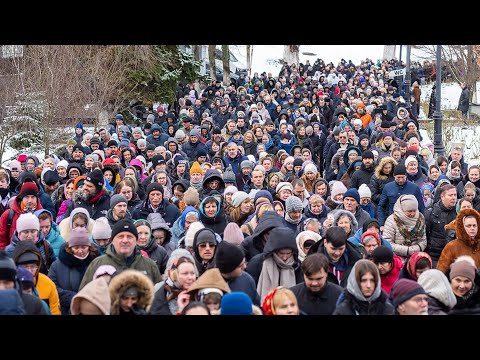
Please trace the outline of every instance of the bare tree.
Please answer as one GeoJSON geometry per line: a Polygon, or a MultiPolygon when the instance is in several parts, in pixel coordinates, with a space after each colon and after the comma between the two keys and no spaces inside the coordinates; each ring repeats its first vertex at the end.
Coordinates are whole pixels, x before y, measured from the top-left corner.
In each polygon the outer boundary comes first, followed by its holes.
{"type": "Polygon", "coordinates": [[[285,61],[289,64],[294,64],[292,63],[298,64],[299,62],[299,55],[300,45],[284,45],[284,49],[283,60],[285,61]]]}
{"type": "Polygon", "coordinates": [[[223,73],[223,82],[225,86],[229,85],[231,81],[230,78],[230,53],[229,46],[227,45],[222,45],[222,53],[223,73]]]}
{"type": "Polygon", "coordinates": [[[251,71],[252,56],[253,50],[253,45],[246,45],[246,52],[247,68],[249,75],[251,71]]]}
{"type": "Polygon", "coordinates": [[[216,45],[208,45],[208,54],[210,69],[210,75],[213,80],[217,79],[216,78],[216,65],[215,60],[216,56],[215,51],[216,53],[216,45]]]}

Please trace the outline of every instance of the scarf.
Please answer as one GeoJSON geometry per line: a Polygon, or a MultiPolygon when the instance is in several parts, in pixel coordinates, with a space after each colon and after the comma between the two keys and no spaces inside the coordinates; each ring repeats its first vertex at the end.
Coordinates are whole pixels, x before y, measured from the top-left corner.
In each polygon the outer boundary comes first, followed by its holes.
{"type": "Polygon", "coordinates": [[[201,189],[202,188],[203,180],[199,182],[196,183],[191,180],[190,181],[190,186],[196,189],[197,191],[201,189]]]}
{"type": "Polygon", "coordinates": [[[413,242],[415,242],[423,238],[425,234],[425,220],[424,215],[418,212],[418,219],[413,218],[409,218],[402,212],[394,212],[394,220],[400,233],[403,237],[405,239],[405,243],[402,245],[411,246],[413,242]]]}
{"type": "Polygon", "coordinates": [[[104,194],[103,190],[101,191],[96,195],[92,198],[88,200],[88,203],[91,205],[95,204],[100,197],[104,194]]]}
{"type": "Polygon", "coordinates": [[[292,255],[285,263],[277,254],[273,253],[273,255],[265,259],[263,263],[262,268],[258,282],[257,289],[262,301],[269,291],[276,287],[281,286],[289,288],[297,284],[293,267],[295,262],[292,255]]]}
{"type": "Polygon", "coordinates": [[[295,220],[291,219],[291,218],[287,212],[285,212],[285,220],[290,223],[293,224],[299,224],[302,219],[302,217],[301,217],[297,220],[295,220]]]}

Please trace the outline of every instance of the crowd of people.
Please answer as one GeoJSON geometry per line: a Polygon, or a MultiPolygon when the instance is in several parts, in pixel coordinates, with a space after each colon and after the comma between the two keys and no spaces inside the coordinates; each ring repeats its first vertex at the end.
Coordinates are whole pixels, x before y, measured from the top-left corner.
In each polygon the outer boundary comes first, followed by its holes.
{"type": "Polygon", "coordinates": [[[88,133],[81,122],[75,125],[73,138],[41,162],[35,155],[21,154],[0,172],[0,314],[103,315],[263,315],[367,315],[473,314],[480,311],[479,274],[480,166],[466,164],[461,148],[454,147],[448,157],[433,157],[433,146],[424,142],[419,131],[418,115],[421,90],[419,82],[413,81],[409,107],[396,80],[388,77],[396,62],[366,60],[357,65],[343,60],[337,65],[319,59],[312,64],[284,64],[279,74],[241,75],[236,83],[224,85],[215,80],[199,93],[192,84],[178,84],[176,102],[156,107],[138,127],[127,123],[121,113],[116,115],[109,126],[88,133]]]}

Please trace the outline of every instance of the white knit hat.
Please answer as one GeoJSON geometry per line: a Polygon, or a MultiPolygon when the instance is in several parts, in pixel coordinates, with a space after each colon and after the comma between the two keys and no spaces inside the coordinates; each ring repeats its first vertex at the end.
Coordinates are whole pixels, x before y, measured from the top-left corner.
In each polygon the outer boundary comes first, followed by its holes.
{"type": "Polygon", "coordinates": [[[33,214],[31,213],[24,213],[19,216],[16,223],[16,230],[18,234],[22,231],[27,230],[35,230],[39,231],[40,229],[39,219],[33,214]]]}
{"type": "Polygon", "coordinates": [[[238,190],[237,187],[236,187],[232,185],[228,186],[227,186],[224,191],[224,195],[228,194],[231,193],[229,194],[234,194],[239,191],[238,190]]]}
{"type": "Polygon", "coordinates": [[[336,181],[332,186],[331,193],[331,197],[332,201],[338,194],[344,194],[347,190],[347,189],[344,184],[340,181],[336,181]]]}
{"type": "Polygon", "coordinates": [[[410,162],[412,162],[412,161],[417,163],[418,165],[418,161],[416,157],[411,155],[407,157],[405,161],[405,166],[407,167],[410,162]]]}
{"type": "Polygon", "coordinates": [[[282,190],[285,189],[289,189],[293,194],[293,187],[291,183],[287,182],[281,182],[277,185],[276,189],[276,193],[278,193],[282,190]]]}
{"type": "Polygon", "coordinates": [[[99,239],[103,240],[104,239],[110,239],[112,231],[107,219],[105,217],[101,217],[96,220],[94,225],[93,226],[92,233],[93,239],[97,240],[99,239]]]}
{"type": "Polygon", "coordinates": [[[369,188],[366,184],[362,184],[359,188],[358,191],[361,199],[362,198],[371,198],[372,194],[371,195],[371,191],[369,188]]]}
{"type": "Polygon", "coordinates": [[[318,170],[314,163],[310,163],[305,166],[304,173],[313,172],[315,174],[319,173],[318,172],[318,170]]]}
{"type": "Polygon", "coordinates": [[[246,194],[248,193],[241,191],[237,191],[239,192],[234,193],[232,197],[232,204],[235,208],[240,206],[242,202],[243,202],[247,199],[249,199],[249,194],[246,194]]]}
{"type": "Polygon", "coordinates": [[[205,227],[202,223],[197,221],[190,224],[190,226],[185,236],[185,246],[186,248],[191,247],[193,247],[194,238],[196,233],[201,229],[205,227]]]}

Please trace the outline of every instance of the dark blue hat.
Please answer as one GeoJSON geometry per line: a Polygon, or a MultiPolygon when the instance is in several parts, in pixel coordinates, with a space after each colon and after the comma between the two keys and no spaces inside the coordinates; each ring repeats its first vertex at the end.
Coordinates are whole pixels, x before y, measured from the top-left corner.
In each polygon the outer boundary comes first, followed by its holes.
{"type": "Polygon", "coordinates": [[[348,191],[344,193],[343,197],[344,199],[348,197],[354,198],[357,202],[358,203],[360,203],[360,196],[358,190],[355,188],[351,188],[347,190],[348,191]]]}

